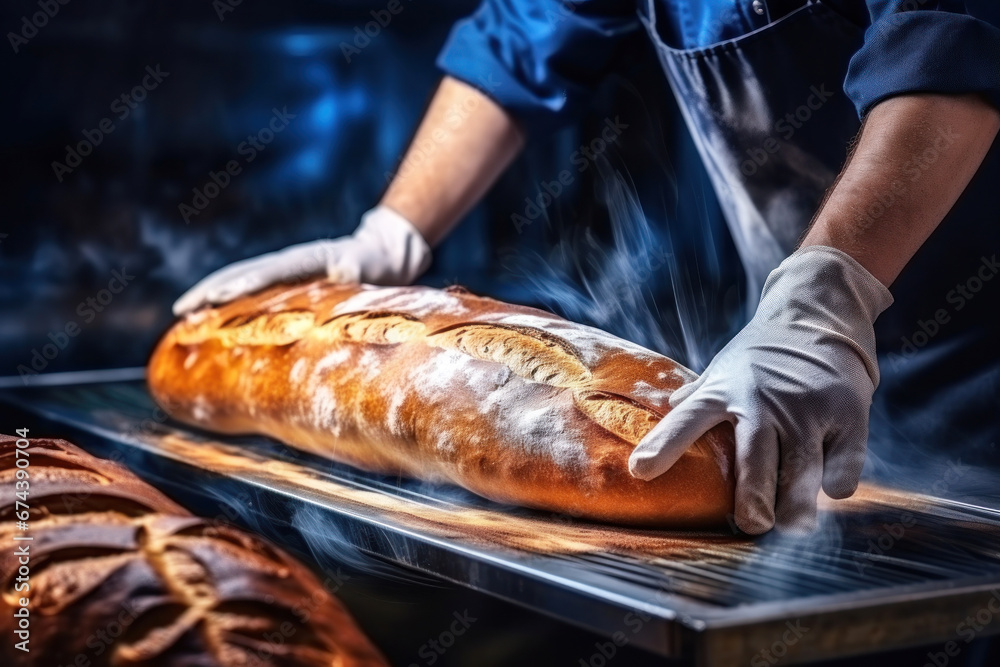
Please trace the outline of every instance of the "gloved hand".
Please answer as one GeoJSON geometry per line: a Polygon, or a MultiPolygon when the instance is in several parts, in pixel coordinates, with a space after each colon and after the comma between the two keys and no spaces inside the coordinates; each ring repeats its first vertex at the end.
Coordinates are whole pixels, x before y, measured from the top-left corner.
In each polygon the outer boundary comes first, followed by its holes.
{"type": "Polygon", "coordinates": [[[173,314],[180,316],[205,304],[223,303],[280,282],[291,282],[323,274],[337,282],[363,282],[384,285],[406,285],[412,283],[430,264],[431,250],[417,229],[398,213],[383,205],[366,212],[353,235],[333,240],[322,240],[294,245],[284,249],[232,264],[212,273],[183,294],[173,305],[173,314]]]}
{"type": "Polygon", "coordinates": [[[870,405],[879,380],[873,322],[893,302],[890,292],[854,259],[833,247],[809,246],[794,253],[768,276],[754,318],[721,350],[698,379],[678,389],[670,398],[671,412],[636,446],[629,461],[631,475],[648,481],[669,469],[691,444],[709,429],[725,420],[735,424],[736,472],[735,524],[746,533],[760,534],[776,526],[800,532],[815,527],[817,497],[821,487],[831,498],[846,498],[855,492],[865,459],[870,405]]]}

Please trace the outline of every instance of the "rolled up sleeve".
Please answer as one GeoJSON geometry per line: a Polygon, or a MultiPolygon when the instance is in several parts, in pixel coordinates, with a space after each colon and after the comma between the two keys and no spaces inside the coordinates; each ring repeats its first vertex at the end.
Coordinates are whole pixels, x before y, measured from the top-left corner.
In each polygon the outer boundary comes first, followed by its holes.
{"type": "Polygon", "coordinates": [[[979,93],[1000,109],[1000,29],[995,24],[972,15],[964,2],[957,0],[869,0],[868,4],[872,22],[866,32],[864,44],[851,60],[844,88],[862,117],[877,103],[894,96],[918,93],[958,94],[979,93]]]}
{"type": "Polygon", "coordinates": [[[627,0],[580,0],[573,2],[554,0],[485,0],[473,14],[455,25],[437,61],[439,67],[447,74],[477,88],[507,110],[530,135],[551,131],[568,122],[585,106],[589,95],[604,76],[622,40],[639,29],[634,2],[627,0]]]}

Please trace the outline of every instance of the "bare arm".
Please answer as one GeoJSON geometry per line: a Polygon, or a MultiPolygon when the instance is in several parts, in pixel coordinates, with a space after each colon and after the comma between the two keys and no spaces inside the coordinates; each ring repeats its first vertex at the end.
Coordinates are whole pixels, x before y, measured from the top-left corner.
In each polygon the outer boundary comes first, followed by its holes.
{"type": "Polygon", "coordinates": [[[1000,113],[975,96],[910,95],[882,102],[870,112],[855,149],[803,242],[803,247],[770,273],[753,319],[714,358],[702,376],[671,394],[672,410],[645,436],[629,457],[631,474],[648,480],[665,472],[708,429],[726,420],[734,424],[736,441],[736,524],[747,533],[759,534],[776,525],[796,530],[816,527],[816,498],[821,488],[832,498],[846,498],[855,492],[864,465],[872,397],[880,381],[873,321],[893,302],[887,288],[952,207],[980,165],[1000,127],[1000,113]]]}
{"type": "Polygon", "coordinates": [[[950,210],[976,172],[1000,129],[1000,112],[978,96],[910,95],[890,99],[873,108],[868,116],[852,156],[802,242],[802,246],[821,245],[834,247],[850,255],[886,286],[890,285],[950,210]]]}
{"type": "Polygon", "coordinates": [[[439,243],[484,194],[520,151],[524,143],[523,135],[509,115],[488,97],[471,86],[450,77],[445,77],[435,95],[399,168],[380,203],[396,211],[413,224],[431,247],[439,243]]]}
{"type": "Polygon", "coordinates": [[[446,77],[439,87],[409,149],[379,206],[366,213],[354,234],[332,240],[325,239],[297,245],[229,265],[204,278],[180,297],[172,307],[178,316],[207,304],[223,303],[279,282],[296,282],[325,272],[328,278],[343,282],[364,282],[386,285],[410,285],[425,269],[430,260],[430,247],[438,244],[483,195],[523,147],[524,138],[512,118],[487,96],[459,81],[446,77]]]}

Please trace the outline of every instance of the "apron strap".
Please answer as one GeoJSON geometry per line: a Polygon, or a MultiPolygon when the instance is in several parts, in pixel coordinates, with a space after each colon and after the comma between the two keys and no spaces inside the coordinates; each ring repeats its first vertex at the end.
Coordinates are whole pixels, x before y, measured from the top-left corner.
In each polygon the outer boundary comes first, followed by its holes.
{"type": "Polygon", "coordinates": [[[645,17],[640,16],[649,27],[655,27],[657,18],[656,15],[655,0],[646,0],[646,8],[645,17]]]}

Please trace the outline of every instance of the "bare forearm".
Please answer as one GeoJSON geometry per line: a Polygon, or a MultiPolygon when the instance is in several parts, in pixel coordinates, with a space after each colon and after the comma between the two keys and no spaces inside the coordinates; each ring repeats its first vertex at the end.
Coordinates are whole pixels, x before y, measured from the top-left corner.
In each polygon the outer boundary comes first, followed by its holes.
{"type": "Polygon", "coordinates": [[[891,284],[949,211],[975,174],[1000,129],[1000,112],[977,96],[912,95],[889,99],[870,111],[853,154],[802,243],[835,247],[849,254],[885,285],[891,284]]]}
{"type": "Polygon", "coordinates": [[[380,203],[398,212],[414,224],[431,246],[436,245],[476,203],[521,150],[525,140],[512,118],[492,100],[474,88],[447,76],[437,91],[399,168],[380,203]]]}

